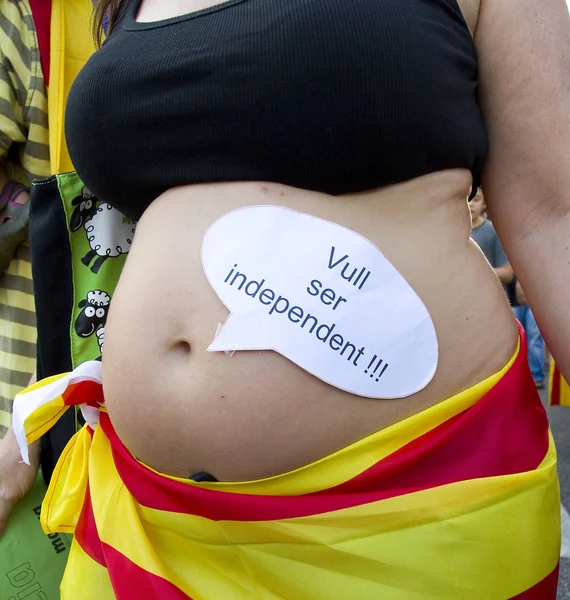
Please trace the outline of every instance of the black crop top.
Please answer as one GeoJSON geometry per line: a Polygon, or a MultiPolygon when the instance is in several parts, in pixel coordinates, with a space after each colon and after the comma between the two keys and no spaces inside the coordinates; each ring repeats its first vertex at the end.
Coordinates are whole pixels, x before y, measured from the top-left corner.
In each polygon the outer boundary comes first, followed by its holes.
{"type": "Polygon", "coordinates": [[[153,199],[172,186],[191,183],[248,180],[272,181],[335,195],[372,189],[456,166],[471,169],[476,187],[487,150],[487,134],[477,102],[477,64],[471,36],[456,0],[229,0],[214,7],[152,24],[135,22],[139,0],[130,6],[101,49],[93,55],[78,76],[70,92],[66,115],[66,135],[71,158],[80,177],[97,197],[112,204],[132,218],[138,218],[153,199]]]}

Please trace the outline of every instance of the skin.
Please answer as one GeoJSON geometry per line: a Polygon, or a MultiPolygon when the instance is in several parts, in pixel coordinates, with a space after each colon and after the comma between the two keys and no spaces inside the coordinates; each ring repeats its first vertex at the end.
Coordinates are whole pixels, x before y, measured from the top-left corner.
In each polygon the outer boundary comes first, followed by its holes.
{"type": "Polygon", "coordinates": [[[221,0],[172,0],[168,3],[164,3],[159,0],[146,0],[141,3],[137,17],[137,20],[141,22],[150,22],[179,16],[187,13],[196,11],[211,7],[221,3],[221,0]]]}
{"type": "MultiPolygon", "coordinates": [[[[226,481],[262,477],[297,467],[437,402],[497,371],[513,354],[517,337],[516,325],[496,277],[469,237],[469,211],[466,201],[470,180],[469,172],[453,170],[340,200],[272,184],[250,183],[194,186],[172,190],[156,201],[142,219],[109,315],[103,367],[108,408],[119,434],[137,457],[160,470],[184,476],[203,469],[226,481]],[[205,280],[199,261],[198,241],[209,223],[220,214],[240,205],[271,201],[332,219],[366,235],[375,242],[416,290],[432,314],[440,345],[440,361],[435,378],[423,392],[399,401],[366,400],[332,389],[275,353],[236,353],[232,358],[204,352],[217,326],[228,314],[205,280]],[[148,291],[166,285],[168,304],[162,300],[148,291]],[[132,297],[141,292],[147,303],[133,308],[132,297]],[[144,331],[144,339],[132,339],[133,325],[144,331]],[[185,270],[171,257],[180,255],[185,252],[185,270]],[[145,351],[124,353],[125,344],[145,351]]],[[[570,197],[570,164],[564,150],[570,139],[569,19],[564,0],[480,0],[461,0],[464,9],[469,11],[479,64],[480,101],[490,136],[490,152],[483,175],[487,206],[502,243],[518,275],[550,349],[567,380],[570,376],[570,355],[565,350],[570,333],[567,305],[570,294],[570,197]]],[[[215,5],[215,1],[178,0],[167,3],[143,0],[139,21],[164,19],[215,5]]],[[[0,484],[8,479],[0,471],[0,484]]]]}
{"type": "MultiPolygon", "coordinates": [[[[469,207],[471,215],[472,224],[472,228],[475,229],[481,226],[486,220],[483,214],[485,207],[485,201],[482,192],[479,190],[477,194],[469,203],[469,207]]],[[[513,282],[514,275],[512,267],[508,264],[503,266],[493,268],[496,274],[501,282],[507,284],[513,282]]]]}
{"type": "Polygon", "coordinates": [[[567,7],[563,0],[548,0],[539,4],[529,0],[482,0],[475,40],[478,53],[480,84],[480,101],[488,127],[491,148],[483,176],[486,202],[501,242],[521,283],[547,344],[566,380],[570,377],[570,353],[566,350],[570,333],[570,321],[567,317],[570,294],[570,245],[567,240],[570,229],[570,164],[563,151],[570,139],[570,124],[567,117],[570,106],[570,27],[567,7]]]}
{"type": "Polygon", "coordinates": [[[223,480],[245,480],[271,476],[305,465],[469,387],[500,369],[513,356],[518,330],[500,283],[477,246],[470,239],[470,216],[466,199],[472,177],[467,170],[455,170],[436,173],[379,190],[339,198],[271,183],[238,183],[195,185],[173,189],[155,201],[143,215],[113,299],[107,322],[103,368],[107,409],[119,436],[136,457],[158,470],[182,476],[204,470],[223,480]],[[439,343],[439,363],[435,377],[423,391],[396,401],[358,397],[328,385],[274,352],[237,352],[231,358],[222,353],[205,352],[220,322],[227,320],[228,312],[204,277],[200,257],[201,240],[209,225],[222,215],[243,205],[276,204],[334,221],[355,231],[375,243],[422,299],[434,321],[439,343]],[[431,209],[421,220],[416,217],[427,203],[431,209]],[[159,410],[148,410],[159,402],[159,410]],[[438,229],[446,235],[433,236],[438,229]],[[130,352],[123,351],[128,341],[130,352]]]}
{"type": "MultiPolygon", "coordinates": [[[[40,440],[29,446],[29,452],[30,466],[21,462],[21,454],[11,427],[0,442],[0,534],[1,536],[6,526],[9,515],[14,505],[27,494],[35,480],[40,461],[40,440]]],[[[30,380],[29,385],[35,384],[36,378],[35,373],[30,380]]]]}

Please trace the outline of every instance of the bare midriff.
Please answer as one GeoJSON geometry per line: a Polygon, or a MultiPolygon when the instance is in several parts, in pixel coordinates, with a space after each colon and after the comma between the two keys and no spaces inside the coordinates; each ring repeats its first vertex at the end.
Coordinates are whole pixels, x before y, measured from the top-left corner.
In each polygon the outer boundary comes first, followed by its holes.
{"type": "Polygon", "coordinates": [[[517,327],[500,283],[477,246],[470,239],[470,218],[467,200],[472,175],[466,170],[448,170],[369,192],[337,197],[264,182],[192,185],[169,190],[151,204],[139,222],[136,235],[112,303],[106,328],[103,368],[104,391],[110,417],[122,441],[138,459],[161,472],[184,477],[204,470],[223,482],[264,478],[292,470],[328,455],[364,437],[442,401],[493,374],[506,364],[517,346],[517,327]],[[217,218],[236,208],[253,205],[279,205],[338,223],[361,234],[377,246],[421,298],[433,319],[439,344],[438,370],[425,389],[403,399],[373,399],[360,397],[328,385],[274,351],[238,351],[232,356],[206,350],[229,313],[207,281],[201,262],[202,236],[217,218]]]}

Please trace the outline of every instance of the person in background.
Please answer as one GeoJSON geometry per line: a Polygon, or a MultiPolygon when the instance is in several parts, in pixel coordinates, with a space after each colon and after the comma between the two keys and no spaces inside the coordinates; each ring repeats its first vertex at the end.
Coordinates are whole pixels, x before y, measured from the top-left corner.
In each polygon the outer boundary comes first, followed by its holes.
{"type": "Polygon", "coordinates": [[[35,368],[36,342],[35,314],[29,248],[26,242],[29,211],[28,190],[33,179],[50,175],[50,161],[48,127],[48,104],[40,54],[40,45],[34,19],[36,3],[25,0],[0,0],[0,439],[4,436],[10,425],[13,397],[28,383],[35,368]]]}
{"type": "Polygon", "coordinates": [[[483,193],[480,188],[474,198],[470,201],[469,206],[471,213],[472,225],[471,238],[475,241],[482,251],[506,290],[506,286],[512,283],[514,277],[513,270],[504,251],[496,233],[493,224],[486,217],[486,209],[483,193]]]}
{"type": "Polygon", "coordinates": [[[513,310],[516,317],[521,323],[526,331],[528,347],[528,360],[531,372],[537,388],[542,390],[545,386],[544,377],[544,369],[545,343],[534,316],[519,281],[515,279],[514,285],[515,295],[515,302],[513,306],[513,310]]]}

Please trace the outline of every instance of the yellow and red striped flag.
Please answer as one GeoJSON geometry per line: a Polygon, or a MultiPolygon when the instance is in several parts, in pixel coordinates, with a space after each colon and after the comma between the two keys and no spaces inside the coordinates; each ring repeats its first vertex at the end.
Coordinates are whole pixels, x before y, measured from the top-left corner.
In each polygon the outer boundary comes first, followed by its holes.
{"type": "Polygon", "coordinates": [[[549,405],[554,406],[570,406],[570,387],[568,383],[563,377],[554,360],[552,360],[550,366],[549,389],[549,396],[548,394],[549,405]]]}
{"type": "Polygon", "coordinates": [[[73,438],[60,460],[43,505],[41,521],[46,532],[71,532],[75,536],[62,586],[62,599],[177,600],[322,600],[373,598],[403,600],[454,598],[465,600],[555,600],[560,546],[560,512],[555,450],[544,411],[528,370],[524,340],[515,356],[502,371],[468,390],[327,457],[289,473],[253,482],[203,483],[162,475],[137,461],[120,441],[103,406],[99,363],[86,363],[73,373],[36,386],[16,399],[22,435],[30,442],[66,405],[81,405],[90,423],[73,438]],[[37,393],[49,389],[40,410],[37,393]]]}

